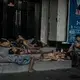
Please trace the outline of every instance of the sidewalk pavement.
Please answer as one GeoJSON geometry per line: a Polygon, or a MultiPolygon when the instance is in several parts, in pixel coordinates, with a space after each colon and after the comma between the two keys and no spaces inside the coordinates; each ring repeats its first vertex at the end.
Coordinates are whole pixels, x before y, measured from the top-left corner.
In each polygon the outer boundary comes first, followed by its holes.
{"type": "Polygon", "coordinates": [[[30,73],[24,72],[25,73],[21,73],[7,74],[0,74],[0,80],[80,80],[80,69],[72,68],[70,69],[57,70],[53,70],[49,71],[51,70],[47,71],[42,71],[30,73]]]}

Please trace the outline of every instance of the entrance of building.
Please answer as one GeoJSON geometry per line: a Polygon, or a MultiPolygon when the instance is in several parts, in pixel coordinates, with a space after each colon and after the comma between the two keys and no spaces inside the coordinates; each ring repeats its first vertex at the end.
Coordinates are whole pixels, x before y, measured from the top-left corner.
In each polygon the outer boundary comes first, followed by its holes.
{"type": "Polygon", "coordinates": [[[3,7],[3,13],[6,13],[4,14],[3,14],[4,20],[2,25],[3,27],[2,33],[1,37],[10,38],[14,38],[18,35],[20,34],[21,35],[25,38],[27,39],[32,38],[36,37],[34,38],[39,39],[40,37],[40,23],[41,19],[40,21],[41,15],[41,0],[37,0],[36,2],[32,0],[6,0],[6,1],[4,0],[3,3],[4,3],[3,5],[4,9],[3,7]]]}
{"type": "Polygon", "coordinates": [[[2,26],[3,14],[3,0],[0,0],[0,38],[2,35],[2,26]]]}

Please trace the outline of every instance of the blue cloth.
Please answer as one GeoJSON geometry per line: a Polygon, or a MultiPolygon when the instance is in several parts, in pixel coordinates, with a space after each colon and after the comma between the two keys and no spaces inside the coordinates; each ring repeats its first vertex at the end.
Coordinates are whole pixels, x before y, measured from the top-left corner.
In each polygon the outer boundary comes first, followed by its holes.
{"type": "Polygon", "coordinates": [[[30,56],[26,55],[9,55],[9,61],[20,65],[25,65],[30,63],[30,56]]]}

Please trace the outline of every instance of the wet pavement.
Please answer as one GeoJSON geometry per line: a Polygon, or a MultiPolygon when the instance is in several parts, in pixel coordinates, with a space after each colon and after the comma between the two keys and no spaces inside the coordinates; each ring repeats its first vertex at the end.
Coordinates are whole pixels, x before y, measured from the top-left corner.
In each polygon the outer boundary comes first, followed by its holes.
{"type": "Polygon", "coordinates": [[[80,69],[78,68],[72,68],[70,69],[60,70],[46,71],[37,72],[29,73],[28,72],[22,73],[6,74],[0,74],[0,80],[80,80],[80,69]]]}

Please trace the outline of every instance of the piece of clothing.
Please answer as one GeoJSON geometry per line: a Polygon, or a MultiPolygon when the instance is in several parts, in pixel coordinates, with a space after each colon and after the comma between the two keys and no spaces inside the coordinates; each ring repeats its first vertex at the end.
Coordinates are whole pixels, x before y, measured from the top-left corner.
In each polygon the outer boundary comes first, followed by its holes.
{"type": "Polygon", "coordinates": [[[2,62],[7,63],[5,62],[9,63],[7,62],[14,63],[21,65],[26,65],[30,63],[30,58],[31,60],[30,56],[26,55],[14,55],[14,54],[6,56],[2,54],[0,54],[0,62],[2,62]]]}
{"type": "Polygon", "coordinates": [[[30,63],[30,56],[24,55],[9,55],[8,57],[11,62],[16,63],[20,65],[25,65],[30,63]]]}
{"type": "Polygon", "coordinates": [[[27,49],[24,49],[24,50],[19,53],[21,54],[31,54],[31,50],[27,49]]]}

